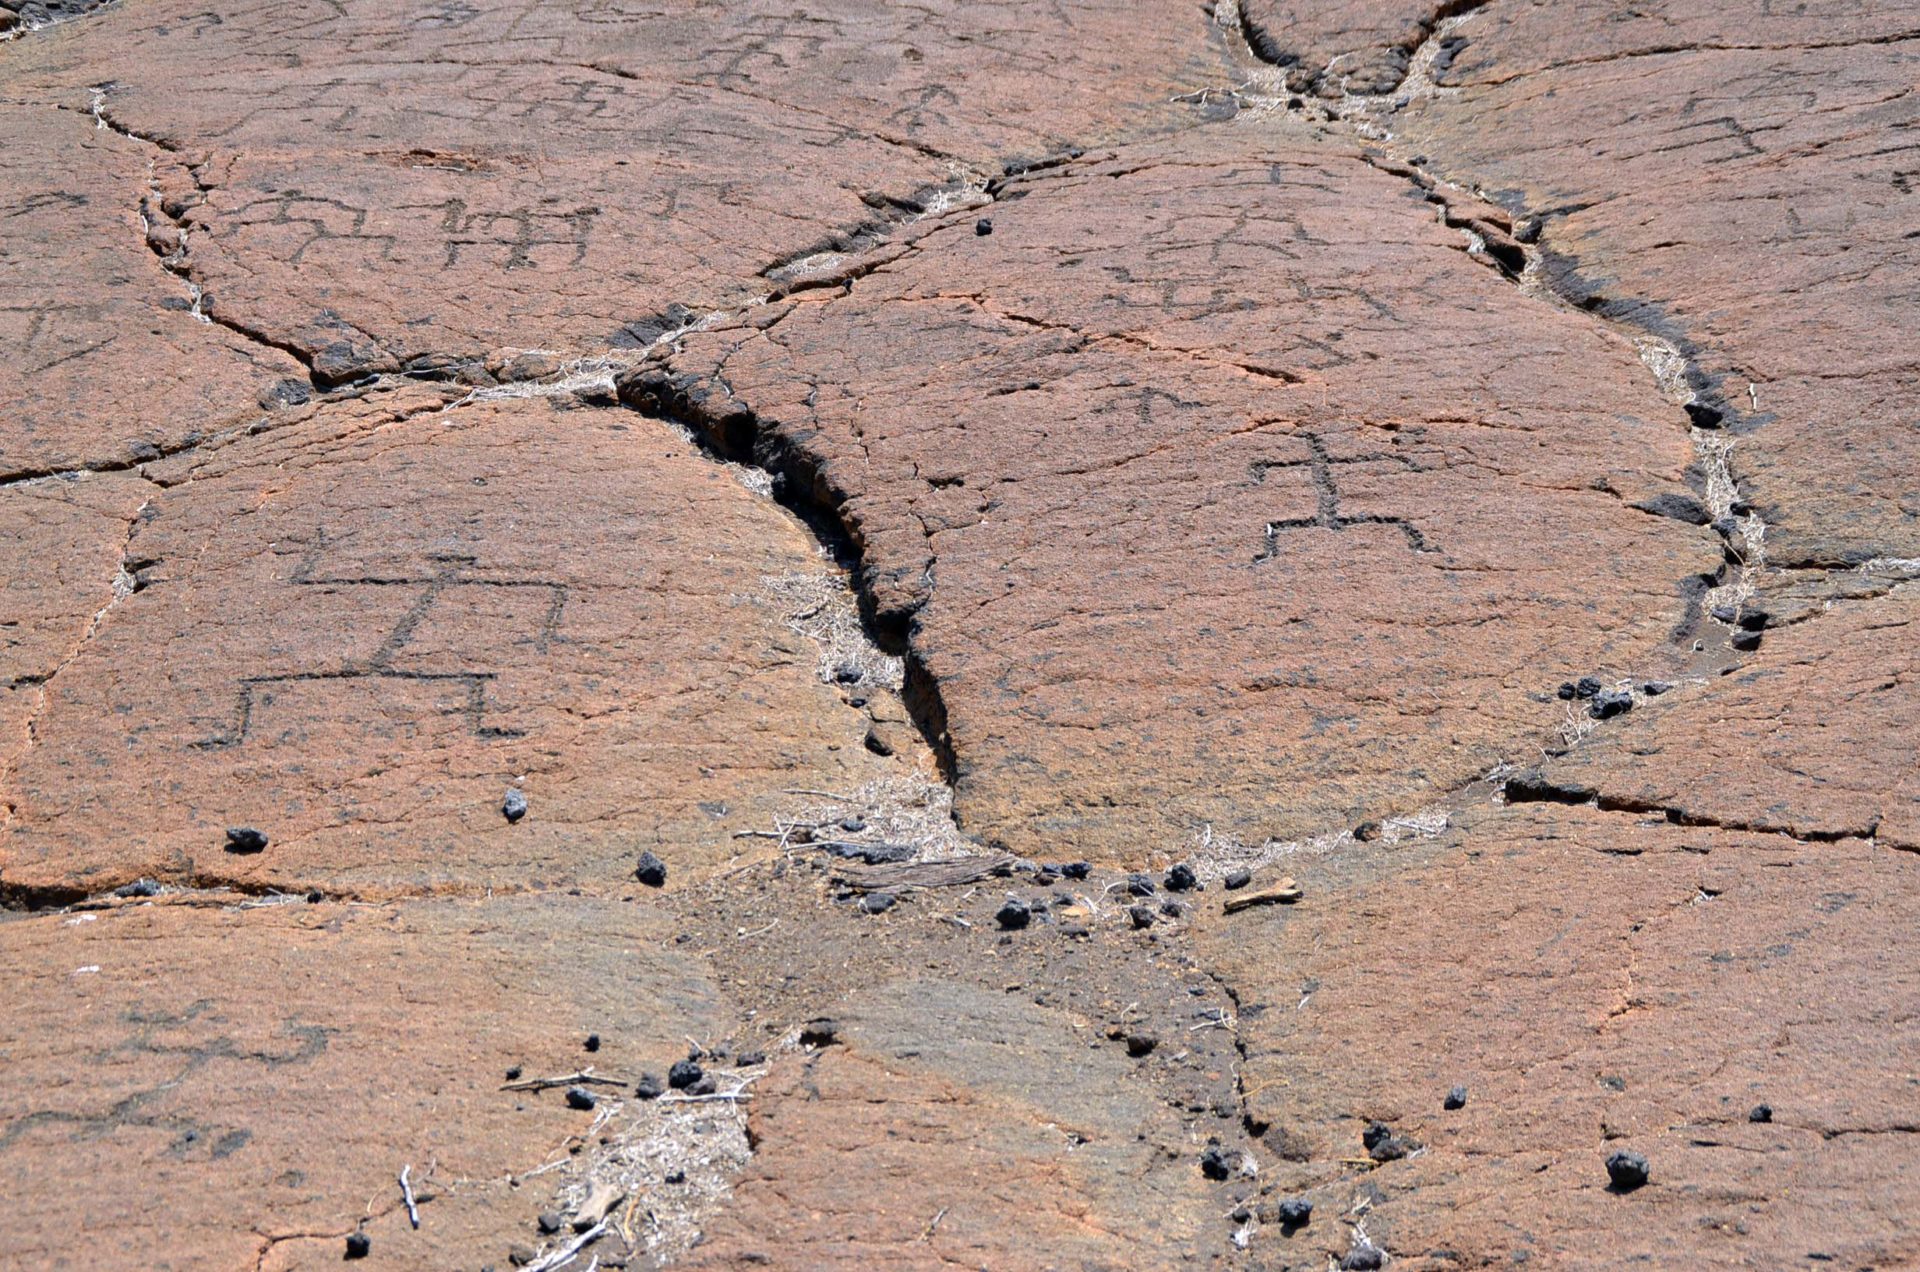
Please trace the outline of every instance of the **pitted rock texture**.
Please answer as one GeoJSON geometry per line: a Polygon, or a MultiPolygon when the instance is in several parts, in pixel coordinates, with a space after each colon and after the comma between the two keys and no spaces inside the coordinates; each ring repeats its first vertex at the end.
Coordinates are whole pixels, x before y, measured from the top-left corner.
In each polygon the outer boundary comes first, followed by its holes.
{"type": "Polygon", "coordinates": [[[1556,663],[1652,676],[1679,666],[1700,624],[1700,579],[1720,566],[1712,533],[1635,506],[1687,494],[1694,454],[1682,415],[1657,395],[1630,345],[1588,320],[1530,299],[1474,258],[1405,183],[1343,148],[1265,146],[1226,130],[1077,163],[1009,188],[984,239],[962,224],[930,233],[836,299],[768,308],[737,329],[691,334],[669,364],[679,381],[632,382],[644,407],[725,430],[729,414],[748,408],[854,530],[881,617],[912,628],[912,645],[941,690],[957,775],[957,814],[971,834],[1039,856],[1056,835],[1113,858],[1211,826],[1243,838],[1287,837],[1418,802],[1482,774],[1560,718],[1541,701],[1556,663]]]}
{"type": "Polygon", "coordinates": [[[554,896],[437,901],[388,908],[299,902],[235,911],[170,904],[26,919],[0,925],[12,985],[0,1039],[9,1077],[0,1099],[0,1159],[8,1174],[6,1259],[23,1267],[73,1260],[75,1233],[84,1233],[93,1267],[311,1267],[338,1262],[346,1233],[364,1228],[384,1257],[403,1243],[410,1266],[463,1266],[475,1249],[501,1247],[530,1229],[540,1202],[507,1179],[545,1164],[593,1122],[593,1114],[568,1110],[558,1092],[501,1092],[501,1073],[522,1065],[531,1076],[572,1072],[589,1031],[618,1041],[597,1057],[605,1072],[653,1066],[684,1053],[684,1033],[709,1033],[732,1013],[693,959],[657,952],[658,920],[626,904],[554,896]],[[410,1163],[424,1223],[410,1230],[396,1176],[410,1163]]]}

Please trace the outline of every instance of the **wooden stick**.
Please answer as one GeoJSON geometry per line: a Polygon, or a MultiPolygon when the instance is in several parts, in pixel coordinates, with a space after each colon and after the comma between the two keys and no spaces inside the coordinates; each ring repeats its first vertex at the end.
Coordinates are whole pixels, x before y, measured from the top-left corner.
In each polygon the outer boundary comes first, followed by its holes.
{"type": "Polygon", "coordinates": [[[410,1163],[403,1168],[399,1176],[399,1181],[403,1194],[403,1198],[412,1228],[416,1230],[420,1228],[420,1219],[414,1194],[409,1181],[410,1169],[410,1163]]]}

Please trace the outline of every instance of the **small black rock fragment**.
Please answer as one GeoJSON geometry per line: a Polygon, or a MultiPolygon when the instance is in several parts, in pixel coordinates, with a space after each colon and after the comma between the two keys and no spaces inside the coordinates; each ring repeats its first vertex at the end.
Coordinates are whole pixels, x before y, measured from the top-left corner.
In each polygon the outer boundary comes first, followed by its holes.
{"type": "Polygon", "coordinates": [[[1448,1092],[1443,1101],[1443,1109],[1451,1111],[1460,1109],[1466,1105],[1468,1098],[1468,1089],[1463,1085],[1455,1085],[1448,1092]]]}
{"type": "Polygon", "coordinates": [[[1650,1171],[1648,1160],[1639,1153],[1622,1150],[1611,1154],[1606,1160],[1606,1168],[1613,1190],[1620,1192],[1629,1192],[1642,1186],[1648,1182],[1650,1171]]]}
{"type": "Polygon", "coordinates": [[[528,802],[523,792],[516,788],[509,788],[503,800],[501,807],[502,814],[511,825],[524,818],[528,810],[528,802]]]}
{"type": "Polygon", "coordinates": [[[324,896],[318,889],[307,892],[305,899],[309,904],[319,904],[324,900],[324,896]]]}
{"type": "Polygon", "coordinates": [[[1060,873],[1066,878],[1076,880],[1084,880],[1089,877],[1091,869],[1090,863],[1083,861],[1077,861],[1060,866],[1060,873]]]}
{"type": "Polygon", "coordinates": [[[1729,643],[1733,649],[1741,651],[1751,651],[1760,647],[1763,639],[1763,632],[1756,630],[1741,629],[1733,634],[1729,643]]]}
{"type": "Polygon", "coordinates": [[[1205,1177],[1215,1180],[1225,1180],[1230,1178],[1237,1163],[1235,1155],[1230,1153],[1215,1142],[1209,1145],[1203,1152],[1200,1158],[1200,1169],[1205,1177]]]}
{"type": "Polygon", "coordinates": [[[1037,886],[1044,887],[1049,886],[1056,882],[1059,877],[1058,872],[1049,867],[1041,867],[1034,872],[1033,883],[1037,886]]]}
{"type": "Polygon", "coordinates": [[[1016,930],[1027,927],[1031,919],[1032,910],[1027,903],[1017,898],[1009,897],[994,916],[1001,929],[1016,930]]]}
{"type": "Polygon", "coordinates": [[[717,1090],[717,1081],[713,1075],[709,1073],[704,1075],[687,1090],[687,1094],[697,1096],[714,1094],[717,1090]]]}
{"type": "Polygon", "coordinates": [[[152,879],[142,878],[115,889],[112,895],[122,898],[148,898],[159,894],[160,886],[152,879]]]}
{"type": "Polygon", "coordinates": [[[1755,1123],[1771,1123],[1773,1119],[1773,1110],[1770,1105],[1761,1104],[1754,1107],[1749,1114],[1749,1121],[1755,1123]]]}
{"type": "Polygon", "coordinates": [[[1127,890],[1130,895],[1139,897],[1152,896],[1156,890],[1154,883],[1148,875],[1136,872],[1129,875],[1127,879],[1127,890]]]}
{"type": "Polygon", "coordinates": [[[1669,682],[1661,681],[1647,681],[1641,686],[1642,692],[1648,696],[1659,696],[1670,691],[1673,687],[1669,682]]]}
{"type": "Polygon", "coordinates": [[[662,1179],[666,1184],[675,1185],[683,1184],[686,1178],[684,1170],[680,1169],[676,1169],[667,1173],[662,1179]]]}
{"type": "Polygon", "coordinates": [[[1577,690],[1574,682],[1564,682],[1558,687],[1557,694],[1558,698],[1564,701],[1570,701],[1576,696],[1577,690]]]}
{"type": "Polygon", "coordinates": [[[588,1035],[584,1042],[584,1047],[587,1052],[598,1052],[601,1046],[601,1037],[596,1033],[588,1035]]]}
{"type": "Polygon", "coordinates": [[[857,683],[862,679],[863,673],[858,666],[851,664],[844,664],[835,668],[833,675],[836,681],[843,684],[852,684],[857,683]]]}
{"type": "Polygon", "coordinates": [[[883,913],[892,908],[898,900],[894,894],[883,891],[866,894],[859,903],[861,911],[871,915],[883,913]]]}
{"type": "Polygon", "coordinates": [[[1364,843],[1373,842],[1380,838],[1383,830],[1380,822],[1376,820],[1369,820],[1362,823],[1354,829],[1353,834],[1356,841],[1364,843]]]}
{"type": "Polygon", "coordinates": [[[1249,885],[1252,880],[1252,872],[1245,868],[1238,868],[1228,872],[1223,880],[1223,886],[1228,890],[1238,890],[1249,885]]]}
{"type": "Polygon", "coordinates": [[[1704,429],[1716,429],[1722,426],[1724,415],[1721,410],[1705,402],[1697,400],[1685,404],[1684,408],[1692,424],[1696,427],[1704,429]]]}
{"type": "Polygon", "coordinates": [[[346,1236],[344,1258],[350,1260],[364,1259],[369,1255],[371,1247],[371,1240],[367,1233],[357,1231],[346,1236]]]}
{"type": "Polygon", "coordinates": [[[991,234],[993,230],[993,224],[990,218],[981,218],[976,221],[974,229],[976,236],[984,237],[991,234]]]}
{"type": "Polygon", "coordinates": [[[1589,715],[1596,720],[1605,720],[1624,714],[1633,708],[1633,699],[1630,693],[1623,691],[1605,691],[1594,697],[1589,706],[1589,715]]]}
{"type": "Polygon", "coordinates": [[[1383,1256],[1380,1250],[1369,1245],[1354,1248],[1341,1260],[1340,1267],[1343,1272],[1375,1272],[1383,1266],[1383,1256]]]}
{"type": "Polygon", "coordinates": [[[766,1056],[764,1052],[756,1051],[748,1051],[740,1054],[735,1061],[736,1067],[752,1067],[766,1063],[766,1056]]]}
{"type": "Polygon", "coordinates": [[[226,851],[237,854],[251,854],[263,851],[269,845],[269,837],[253,827],[229,827],[226,831],[226,851]]]}
{"type": "Polygon", "coordinates": [[[1604,687],[1603,683],[1597,678],[1592,676],[1586,676],[1580,678],[1575,684],[1575,695],[1582,699],[1591,699],[1600,693],[1604,687]]]}
{"type": "Polygon", "coordinates": [[[1405,1157],[1418,1146],[1415,1142],[1394,1133],[1390,1127],[1381,1122],[1376,1121],[1369,1124],[1363,1133],[1363,1143],[1373,1161],[1384,1163],[1397,1160],[1405,1157]]]}
{"type": "Polygon", "coordinates": [[[1163,901],[1160,907],[1160,912],[1171,918],[1180,918],[1185,912],[1185,908],[1181,902],[1171,899],[1163,901]]]}
{"type": "Polygon", "coordinates": [[[515,1081],[521,1078],[524,1071],[522,1066],[516,1065],[506,1069],[505,1078],[508,1081],[515,1081]]]}
{"type": "Polygon", "coordinates": [[[840,1026],[836,1020],[820,1018],[806,1022],[802,1027],[799,1039],[804,1046],[823,1047],[835,1043],[838,1039],[840,1026]]]}
{"type": "Polygon", "coordinates": [[[698,1062],[687,1058],[674,1063],[669,1070],[668,1081],[672,1089],[680,1090],[688,1088],[699,1082],[704,1075],[704,1070],[698,1062]]]}
{"type": "Polygon", "coordinates": [[[659,1076],[651,1073],[643,1073],[636,1083],[635,1090],[635,1095],[642,1100],[651,1100],[656,1099],[665,1092],[665,1087],[659,1076]]]}
{"type": "Polygon", "coordinates": [[[1171,891],[1187,891],[1198,887],[1198,878],[1191,866],[1181,862],[1170,868],[1164,876],[1164,886],[1171,891]]]}
{"type": "Polygon", "coordinates": [[[1155,920],[1155,914],[1151,907],[1144,905],[1136,905],[1129,907],[1128,913],[1133,927],[1137,929],[1143,929],[1151,927],[1155,920]]]}
{"type": "Polygon", "coordinates": [[[560,1232],[564,1226],[564,1218],[558,1212],[548,1211],[540,1214],[537,1219],[537,1227],[541,1233],[549,1235],[560,1232]]]}
{"type": "Polygon", "coordinates": [[[1281,1202],[1278,1209],[1278,1220],[1283,1229],[1292,1229],[1304,1226],[1309,1223],[1313,1209],[1313,1201],[1303,1198],[1290,1198],[1281,1202]]]}
{"type": "Polygon", "coordinates": [[[1125,1038],[1126,1049],[1129,1056],[1137,1058],[1150,1054],[1159,1044],[1158,1036],[1142,1031],[1135,1031],[1127,1034],[1125,1038]]]}
{"type": "Polygon", "coordinates": [[[593,1109],[597,1103],[597,1098],[594,1093],[582,1086],[576,1085],[567,1088],[565,1095],[566,1102],[569,1107],[576,1110],[585,1111],[593,1109]]]}
{"type": "Polygon", "coordinates": [[[664,886],[667,876],[667,866],[656,854],[649,850],[642,853],[636,864],[635,879],[648,887],[659,888],[664,886]]]}

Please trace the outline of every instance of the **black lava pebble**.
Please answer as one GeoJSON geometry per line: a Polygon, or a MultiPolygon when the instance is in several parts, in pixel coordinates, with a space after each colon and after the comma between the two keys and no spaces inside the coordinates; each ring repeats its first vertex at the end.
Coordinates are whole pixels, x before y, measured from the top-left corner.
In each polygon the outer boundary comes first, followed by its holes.
{"type": "Polygon", "coordinates": [[[1249,885],[1252,880],[1252,872],[1244,868],[1237,868],[1227,873],[1223,880],[1223,886],[1228,890],[1239,890],[1249,885]]]}
{"type": "Polygon", "coordinates": [[[766,1056],[764,1052],[756,1051],[747,1051],[741,1053],[736,1060],[736,1067],[752,1067],[766,1063],[766,1056]]]}
{"type": "Polygon", "coordinates": [[[1009,898],[997,911],[995,917],[1000,927],[1007,930],[1015,930],[1027,927],[1031,919],[1031,907],[1025,902],[1017,898],[1009,898]]]}
{"type": "Polygon", "coordinates": [[[1281,1202],[1278,1211],[1279,1222],[1284,1229],[1291,1229],[1301,1227],[1309,1223],[1313,1209],[1313,1201],[1303,1198],[1290,1198],[1281,1202]]]}
{"type": "Polygon", "coordinates": [[[146,898],[158,895],[160,887],[154,880],[143,878],[114,889],[113,895],[122,898],[146,898]]]}
{"type": "Polygon", "coordinates": [[[635,878],[644,885],[655,888],[663,887],[667,877],[667,866],[653,851],[644,851],[636,862],[635,878]]]}
{"type": "Polygon", "coordinates": [[[1754,1107],[1749,1114],[1749,1121],[1755,1123],[1771,1123],[1773,1119],[1773,1111],[1770,1105],[1761,1104],[1754,1107]]]}
{"type": "Polygon", "coordinates": [[[1060,866],[1060,873],[1066,878],[1076,880],[1084,880],[1089,877],[1091,870],[1090,863],[1083,861],[1077,861],[1060,866]]]}
{"type": "Polygon", "coordinates": [[[981,218],[976,221],[974,229],[977,236],[986,236],[991,234],[993,230],[993,224],[990,218],[981,218]]]}
{"type": "Polygon", "coordinates": [[[1643,1155],[1629,1151],[1617,1151],[1606,1159],[1605,1166],[1614,1191],[1627,1192],[1639,1188],[1648,1182],[1650,1175],[1649,1163],[1643,1155]]]}
{"type": "Polygon", "coordinates": [[[597,1097],[585,1087],[576,1085],[567,1088],[565,1095],[566,1102],[569,1107],[576,1110],[585,1111],[593,1109],[597,1103],[597,1097]]]}
{"type": "Polygon", "coordinates": [[[1151,1033],[1141,1032],[1131,1032],[1125,1038],[1126,1048],[1129,1056],[1137,1058],[1150,1054],[1159,1044],[1159,1038],[1151,1033]]]}
{"type": "Polygon", "coordinates": [[[505,1077],[507,1081],[515,1081],[521,1078],[524,1071],[522,1066],[516,1065],[506,1070],[505,1077]]]}
{"type": "Polygon", "coordinates": [[[860,900],[860,907],[865,913],[877,915],[891,909],[896,903],[897,899],[894,894],[888,892],[880,891],[867,894],[860,900]]]}
{"type": "Polygon", "coordinates": [[[817,1018],[807,1022],[802,1026],[798,1040],[804,1045],[815,1047],[824,1047],[838,1042],[840,1026],[837,1021],[829,1018],[817,1018]]]}
{"type": "Polygon", "coordinates": [[[651,1100],[656,1099],[665,1092],[665,1087],[658,1075],[644,1072],[637,1082],[635,1088],[635,1095],[642,1100],[651,1100]]]}
{"type": "Polygon", "coordinates": [[[1589,699],[1594,697],[1600,693],[1604,687],[1601,681],[1595,677],[1586,676],[1579,679],[1575,684],[1575,693],[1578,698],[1589,699]]]}
{"type": "Polygon", "coordinates": [[[1572,700],[1576,695],[1576,686],[1571,682],[1563,682],[1559,687],[1557,691],[1557,696],[1562,700],[1572,700]]]}
{"type": "Polygon", "coordinates": [[[355,1232],[348,1235],[345,1240],[345,1258],[349,1260],[363,1259],[369,1255],[371,1247],[371,1239],[365,1232],[355,1232]]]}
{"type": "Polygon", "coordinates": [[[550,1235],[560,1232],[564,1224],[564,1217],[557,1212],[549,1211],[540,1214],[537,1219],[537,1227],[541,1233],[550,1235]]]}
{"type": "Polygon", "coordinates": [[[600,1050],[601,1044],[601,1038],[597,1033],[588,1035],[584,1042],[584,1047],[587,1052],[596,1052],[600,1050]]]}
{"type": "Polygon", "coordinates": [[[1154,895],[1156,888],[1150,877],[1143,873],[1134,873],[1127,876],[1127,890],[1130,895],[1141,897],[1154,895]]]}
{"type": "Polygon", "coordinates": [[[1185,891],[1194,889],[1198,884],[1198,878],[1192,867],[1184,863],[1179,863],[1170,868],[1164,876],[1164,886],[1171,891],[1185,891]]]}
{"type": "Polygon", "coordinates": [[[1234,1156],[1217,1144],[1211,1144],[1203,1152],[1200,1159],[1201,1172],[1208,1178],[1215,1180],[1225,1180],[1230,1177],[1236,1164],[1234,1156]]]}
{"type": "Polygon", "coordinates": [[[1443,1101],[1443,1108],[1447,1110],[1458,1110],[1466,1105],[1468,1098],[1468,1092],[1466,1087],[1462,1085],[1455,1085],[1449,1091],[1443,1101]]]}
{"type": "Polygon", "coordinates": [[[1380,1250],[1371,1246],[1362,1246],[1352,1249],[1342,1260],[1339,1267],[1345,1272],[1375,1272],[1383,1266],[1383,1256],[1380,1250]]]}
{"type": "Polygon", "coordinates": [[[237,854],[251,854],[263,851],[269,845],[269,838],[263,832],[251,827],[229,827],[226,831],[226,851],[237,854]]]}
{"type": "Polygon", "coordinates": [[[1619,691],[1606,691],[1594,697],[1589,706],[1589,715],[1596,720],[1604,720],[1629,712],[1633,706],[1633,699],[1630,693],[1619,691]]]}
{"type": "Polygon", "coordinates": [[[676,1185],[683,1184],[686,1178],[684,1170],[680,1169],[676,1169],[667,1173],[663,1178],[663,1182],[670,1185],[676,1185]]]}
{"type": "Polygon", "coordinates": [[[671,1087],[677,1090],[688,1088],[698,1083],[705,1074],[701,1064],[689,1059],[674,1062],[669,1071],[668,1080],[671,1087]]]}
{"type": "Polygon", "coordinates": [[[507,791],[501,806],[501,812],[510,824],[516,823],[524,817],[529,809],[525,794],[516,788],[512,788],[507,791]]]}
{"type": "Polygon", "coordinates": [[[1155,913],[1151,907],[1144,905],[1129,906],[1128,914],[1134,928],[1141,929],[1151,927],[1155,920],[1155,913]]]}

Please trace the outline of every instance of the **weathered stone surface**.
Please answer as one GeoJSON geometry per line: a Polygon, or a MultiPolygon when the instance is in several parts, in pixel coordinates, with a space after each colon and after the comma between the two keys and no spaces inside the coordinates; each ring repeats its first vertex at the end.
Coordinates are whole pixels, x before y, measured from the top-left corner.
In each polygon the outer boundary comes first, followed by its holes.
{"type": "Polygon", "coordinates": [[[1916,263],[1910,150],[1891,140],[1913,130],[1920,108],[1905,89],[1920,46],[1920,29],[1909,6],[1856,3],[1814,7],[1695,4],[1628,8],[1596,1],[1564,6],[1491,5],[1461,23],[1447,92],[1422,96],[1392,120],[1402,150],[1422,152],[1434,170],[1495,192],[1516,211],[1542,215],[1548,276],[1583,304],[1674,341],[1698,366],[1698,387],[1740,433],[1731,460],[1743,494],[1766,518],[1768,556],[1778,564],[1851,564],[1876,556],[1920,556],[1920,431],[1916,426],[1915,307],[1908,279],[1916,263]]]}
{"type": "Polygon", "coordinates": [[[902,220],[976,190],[1005,165],[1041,159],[1067,146],[1187,123],[1196,109],[1168,98],[1213,77],[1218,62],[1206,25],[1115,1],[1056,10],[972,4],[939,11],[852,1],[806,12],[784,4],[631,6],[594,0],[572,6],[451,3],[408,14],[341,8],[206,15],[198,3],[170,0],[101,31],[80,71],[62,40],[23,50],[21,78],[39,92],[78,103],[105,82],[104,112],[116,125],[164,144],[196,164],[174,219],[188,231],[187,269],[221,318],[299,348],[324,382],[401,369],[475,377],[488,354],[502,347],[586,351],[640,345],[698,313],[747,301],[794,279],[784,262],[857,248],[902,220]]]}
{"type": "Polygon", "coordinates": [[[363,1222],[388,1266],[459,1267],[528,1233],[545,1196],[534,1183],[516,1191],[506,1179],[560,1156],[594,1116],[567,1110],[558,1093],[500,1091],[504,1070],[522,1064],[530,1076],[571,1073],[588,1059],[615,1073],[684,1053],[684,1033],[708,1033],[730,1013],[692,959],[658,951],[662,926],[633,906],[554,895],[375,907],[299,903],[240,910],[158,904],[0,924],[10,995],[0,1019],[0,1163],[9,1181],[0,1202],[8,1262],[34,1267],[314,1267],[338,1263],[342,1238],[363,1222]],[[404,1215],[397,1175],[407,1165],[422,1203],[417,1232],[404,1215]],[[604,1038],[596,1057],[580,1051],[588,1031],[604,1038]]]}
{"type": "Polygon", "coordinates": [[[727,411],[751,407],[822,501],[838,506],[866,553],[866,585],[938,682],[957,767],[957,812],[970,832],[1037,854],[1054,835],[1114,858],[1213,827],[1254,841],[1342,824],[1458,786],[1542,735],[1562,713],[1541,698],[1570,669],[1609,665],[1633,675],[1672,665],[1695,632],[1699,576],[1718,567],[1710,532],[1633,507],[1658,492],[1684,491],[1693,454],[1681,413],[1659,398],[1631,346],[1589,320],[1531,299],[1473,258],[1408,185],[1337,146],[1301,149],[1218,128],[1019,183],[1000,200],[991,237],[941,228],[834,300],[772,309],[743,328],[691,335],[671,366],[686,379],[657,408],[726,428],[727,411]],[[724,387],[702,376],[724,364],[724,387]]]}
{"type": "Polygon", "coordinates": [[[0,218],[6,245],[0,249],[0,341],[9,352],[0,362],[0,398],[7,424],[0,436],[0,479],[99,465],[125,466],[262,415],[259,397],[290,376],[305,384],[306,370],[291,357],[195,317],[186,282],[168,272],[143,230],[139,213],[155,182],[184,177],[171,157],[94,125],[82,98],[76,111],[9,103],[0,106],[0,218]]]}
{"type": "Polygon", "coordinates": [[[737,1186],[735,1200],[688,1266],[731,1269],[753,1263],[800,1267],[1005,1268],[1171,1266],[1199,1245],[1205,1190],[1191,1159],[1161,1151],[1181,1138],[1179,1123],[1132,1080],[1131,1064],[1117,1047],[1091,1051],[1068,1017],[1006,995],[931,979],[896,981],[859,996],[837,1015],[835,1043],[816,1052],[788,1055],[761,1086],[752,1120],[757,1156],[737,1186]]]}
{"type": "Polygon", "coordinates": [[[1736,673],[1667,696],[1545,767],[1550,779],[1593,789],[1604,803],[1665,812],[1684,821],[1781,832],[1808,838],[1875,837],[1888,846],[1920,851],[1920,781],[1916,781],[1915,729],[1920,723],[1920,597],[1910,585],[1885,598],[1841,603],[1817,618],[1767,633],[1761,651],[1736,673]]]}
{"type": "Polygon", "coordinates": [[[1330,97],[1391,93],[1407,75],[1412,53],[1433,33],[1444,12],[1475,7],[1472,0],[1335,0],[1331,3],[1302,3],[1298,0],[1244,0],[1238,10],[1247,43],[1261,60],[1286,70],[1286,84],[1292,91],[1330,97]]]}
{"type": "MultiPolygon", "coordinates": [[[[1824,1258],[1849,1267],[1897,1263],[1919,1237],[1910,1200],[1920,1186],[1920,1138],[1913,1135],[1911,1059],[1920,1040],[1909,1007],[1920,981],[1920,958],[1883,934],[1910,926],[1920,908],[1909,855],[1855,841],[1814,845],[1559,805],[1529,805],[1471,815],[1445,845],[1316,866],[1314,902],[1289,911],[1255,910],[1224,920],[1206,937],[1239,1001],[1248,1114],[1264,1126],[1263,1176],[1278,1197],[1305,1190],[1332,1214],[1371,1194],[1365,1230],[1400,1262],[1485,1266],[1522,1257],[1553,1267],[1618,1266],[1625,1261],[1729,1267],[1824,1258]],[[1423,1154],[1356,1174],[1363,1128],[1374,1119],[1427,1146],[1423,1154]],[[1608,1193],[1604,1157],[1625,1147],[1650,1158],[1653,1184],[1627,1197],[1608,1193]],[[1463,1111],[1443,1111],[1443,1095],[1458,1082],[1475,1093],[1463,1111]],[[1771,1104],[1772,1124],[1750,1123],[1750,1108],[1771,1104]]],[[[1264,1267],[1317,1267],[1347,1247],[1343,1229],[1318,1223],[1287,1237],[1269,1227],[1254,1238],[1264,1267]]]]}
{"type": "Polygon", "coordinates": [[[816,674],[820,648],[787,625],[795,607],[780,587],[826,574],[805,529],[661,425],[617,411],[562,408],[564,399],[506,399],[441,411],[439,398],[420,391],[326,414],[219,451],[151,469],[170,487],[152,495],[124,551],[139,562],[140,589],[114,606],[46,689],[33,743],[10,776],[12,823],[0,853],[0,877],[9,887],[99,891],[138,877],[381,893],[411,889],[625,881],[645,848],[694,876],[757,846],[730,839],[731,830],[768,824],[787,787],[851,787],[911,767],[907,756],[884,760],[861,745],[870,720],[816,674]],[[224,850],[225,826],[259,827],[273,840],[269,851],[241,858],[224,850]],[[524,789],[532,809],[513,826],[498,811],[506,787],[524,789]]]}
{"type": "Polygon", "coordinates": [[[133,576],[123,574],[124,550],[133,520],[156,487],[132,474],[85,475],[25,482],[0,490],[0,538],[13,548],[0,561],[0,773],[4,773],[31,741],[31,722],[45,700],[43,686],[79,650],[106,610],[133,587],[133,576]]]}

